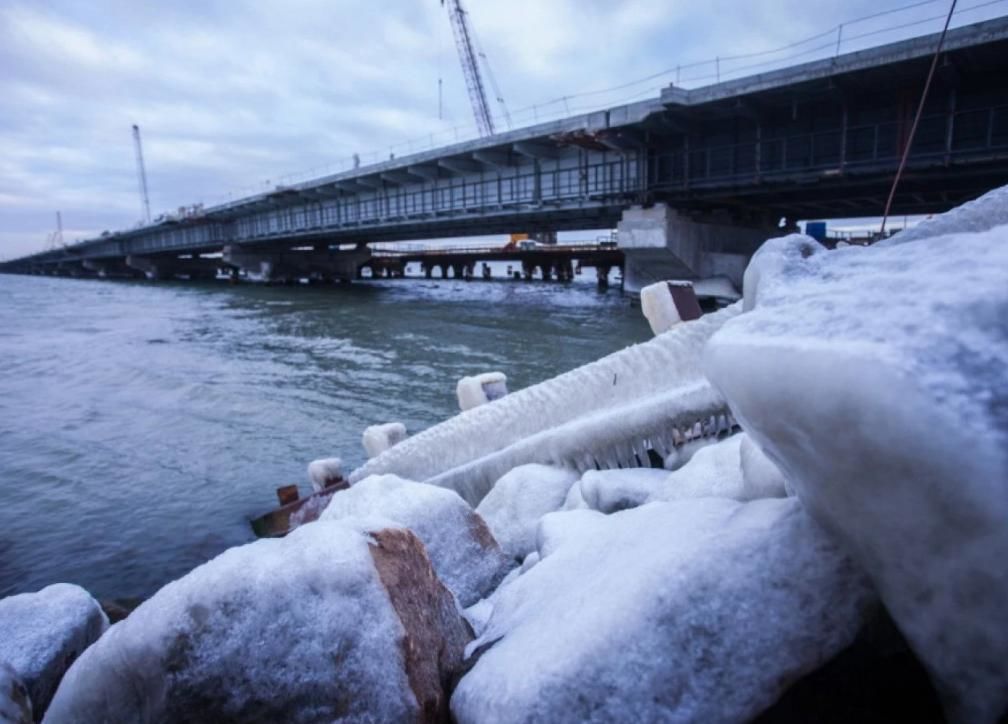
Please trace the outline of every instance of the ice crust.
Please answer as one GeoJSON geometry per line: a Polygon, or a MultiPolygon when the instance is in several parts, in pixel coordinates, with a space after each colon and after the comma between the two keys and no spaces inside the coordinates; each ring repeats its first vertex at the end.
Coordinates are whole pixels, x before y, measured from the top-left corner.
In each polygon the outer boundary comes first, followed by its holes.
{"type": "Polygon", "coordinates": [[[460,723],[537,721],[566,722],[658,721],[673,722],[734,722],[748,720],[772,703],[787,684],[828,659],[851,641],[874,599],[857,570],[792,498],[745,503],[709,498],[649,505],[609,515],[583,510],[547,514],[540,527],[540,562],[495,594],[488,623],[466,654],[491,644],[460,682],[452,698],[452,712],[460,723]]]}
{"type": "Polygon", "coordinates": [[[205,720],[318,722],[340,719],[366,721],[406,721],[419,713],[405,673],[400,642],[404,630],[376,573],[368,548],[369,538],[364,526],[318,522],[300,527],[284,539],[266,539],[229,550],[164,588],[113,627],[71,667],[50,707],[45,722],[144,722],[188,720],[197,711],[205,720]]]}
{"type": "Polygon", "coordinates": [[[369,459],[373,458],[407,438],[407,431],[405,425],[400,422],[393,422],[370,426],[365,429],[362,435],[362,444],[369,459]]]}
{"type": "Polygon", "coordinates": [[[814,242],[794,237],[767,243],[754,258],[754,276],[747,271],[745,297],[755,308],[728,323],[709,343],[705,357],[709,377],[725,393],[742,425],[779,468],[808,510],[839,536],[872,577],[890,613],[934,677],[953,721],[992,722],[1008,708],[1008,628],[1004,624],[1008,601],[1008,493],[1008,226],[996,226],[1008,213],[1008,189],[1000,190],[871,248],[853,247],[803,256],[795,251],[814,242]]]}
{"type": "Polygon", "coordinates": [[[507,394],[506,377],[502,372],[489,372],[471,376],[463,377],[458,381],[456,391],[460,410],[465,411],[502,397],[507,394]]]}
{"type": "Polygon", "coordinates": [[[498,480],[476,509],[486,522],[505,554],[510,558],[521,561],[535,549],[535,531],[539,520],[543,515],[560,509],[563,505],[569,489],[578,480],[578,473],[569,469],[536,464],[529,464],[514,468],[498,480]]]}
{"type": "Polygon", "coordinates": [[[417,434],[355,470],[350,477],[352,483],[373,474],[390,472],[407,478],[442,485],[458,491],[470,504],[477,505],[495,480],[517,465],[534,462],[570,466],[582,471],[596,466],[614,467],[636,461],[648,441],[664,452],[671,448],[671,426],[676,415],[696,410],[722,410],[724,400],[705,382],[700,363],[703,345],[716,329],[740,310],[735,306],[680,325],[646,343],[636,345],[536,385],[517,391],[491,404],[478,406],[417,434]]]}
{"type": "Polygon", "coordinates": [[[97,601],[81,587],[66,583],[57,583],[36,592],[15,595],[0,599],[0,661],[8,663],[27,688],[36,714],[45,711],[67,666],[107,630],[108,620],[97,601]]]}
{"type": "Polygon", "coordinates": [[[667,281],[661,281],[641,288],[640,295],[641,311],[648,322],[653,334],[657,335],[665,332],[683,321],[671,295],[667,281]]]}
{"type": "Polygon", "coordinates": [[[699,447],[686,464],[672,472],[662,469],[634,468],[586,472],[569,492],[564,509],[586,508],[605,513],[611,513],[651,502],[703,497],[723,497],[741,501],[786,496],[784,481],[780,473],[744,433],[738,433],[724,440],[699,447]]]}
{"type": "Polygon", "coordinates": [[[342,477],[342,460],[337,457],[314,460],[308,464],[307,473],[310,482],[313,488],[316,492],[324,489],[328,485],[342,477]]]}
{"type": "Polygon", "coordinates": [[[27,688],[13,668],[4,661],[0,661],[0,723],[5,724],[30,724],[34,721],[31,703],[27,688]]]}
{"type": "Polygon", "coordinates": [[[437,575],[455,595],[462,607],[467,607],[488,593],[503,577],[509,566],[507,558],[478,514],[453,491],[403,479],[393,475],[369,477],[334,495],[320,517],[320,521],[334,521],[381,516],[413,531],[423,543],[437,575]]]}

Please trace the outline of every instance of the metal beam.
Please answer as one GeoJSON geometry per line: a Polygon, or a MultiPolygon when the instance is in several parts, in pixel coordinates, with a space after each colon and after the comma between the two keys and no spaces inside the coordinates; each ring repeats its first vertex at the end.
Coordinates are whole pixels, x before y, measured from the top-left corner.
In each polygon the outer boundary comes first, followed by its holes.
{"type": "Polygon", "coordinates": [[[510,161],[510,156],[506,151],[485,150],[480,151],[475,151],[472,155],[475,160],[493,168],[506,168],[514,166],[510,161]]]}
{"type": "Polygon", "coordinates": [[[515,153],[534,159],[557,159],[560,155],[560,149],[554,146],[550,146],[542,143],[530,142],[519,142],[512,145],[515,153]]]}
{"type": "Polygon", "coordinates": [[[451,157],[453,158],[438,159],[437,164],[441,167],[458,174],[477,173],[482,172],[484,169],[482,165],[476,161],[469,158],[459,157],[451,157]]]}
{"type": "Polygon", "coordinates": [[[386,181],[393,184],[400,185],[415,183],[416,179],[412,175],[405,171],[391,170],[380,174],[381,178],[386,181]]]}

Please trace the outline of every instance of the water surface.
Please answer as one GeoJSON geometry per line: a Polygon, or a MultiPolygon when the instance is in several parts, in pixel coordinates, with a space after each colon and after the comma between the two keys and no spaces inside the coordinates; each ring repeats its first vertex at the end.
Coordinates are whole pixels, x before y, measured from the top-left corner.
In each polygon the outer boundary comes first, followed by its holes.
{"type": "Polygon", "coordinates": [[[510,390],[518,389],[650,336],[645,321],[616,290],[600,295],[587,280],[571,284],[397,280],[324,288],[135,283],[0,275],[0,596],[34,590],[56,581],[78,582],[97,596],[144,596],[230,546],[253,540],[247,520],[275,506],[274,487],[291,482],[305,483],[305,464],[316,457],[340,455],[351,469],[364,460],[359,436],[366,425],[399,420],[413,433],[456,413],[455,382],[463,375],[499,369],[508,375],[510,390]]]}

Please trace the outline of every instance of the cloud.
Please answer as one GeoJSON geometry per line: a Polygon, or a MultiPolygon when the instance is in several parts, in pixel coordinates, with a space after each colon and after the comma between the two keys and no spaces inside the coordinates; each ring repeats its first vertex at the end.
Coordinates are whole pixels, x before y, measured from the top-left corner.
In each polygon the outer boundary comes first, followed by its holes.
{"type": "MultiPolygon", "coordinates": [[[[142,129],[153,213],[200,201],[209,202],[255,191],[292,173],[325,169],[355,153],[388,156],[389,145],[425,138],[453,138],[452,126],[474,123],[447,15],[437,0],[304,0],[283,4],[261,0],[177,0],[171,3],[140,3],[130,0],[6,0],[0,10],[0,189],[0,257],[15,257],[42,248],[58,208],[75,237],[134,225],[140,210],[130,128],[136,122],[142,129]],[[443,78],[444,120],[438,118],[437,78],[443,78]]],[[[509,108],[522,123],[564,110],[645,97],[673,79],[676,65],[777,47],[856,17],[899,5],[867,0],[827,0],[810,6],[803,0],[707,0],[466,0],[471,20],[509,108]],[[574,98],[577,93],[616,86],[665,70],[673,73],[612,92],[574,98]]],[[[938,1],[911,11],[912,19],[941,13],[946,4],[938,1]]],[[[929,25],[906,31],[927,32],[929,25]]]]}

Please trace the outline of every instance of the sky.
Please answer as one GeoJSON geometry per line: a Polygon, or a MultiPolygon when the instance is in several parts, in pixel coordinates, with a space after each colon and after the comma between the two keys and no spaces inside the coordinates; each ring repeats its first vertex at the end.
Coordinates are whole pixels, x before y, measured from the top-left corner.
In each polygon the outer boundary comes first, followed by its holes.
{"type": "MultiPolygon", "coordinates": [[[[0,5],[0,260],[44,250],[61,211],[66,242],[135,226],[142,216],[131,129],[135,122],[141,129],[153,216],[198,202],[209,205],[335,170],[356,152],[366,161],[415,149],[474,135],[472,114],[446,10],[435,0],[180,0],[4,0],[0,5]],[[439,118],[438,78],[443,87],[439,118]]],[[[680,86],[712,83],[716,66],[724,78],[833,54],[838,32],[844,51],[940,30],[948,0],[706,0],[463,0],[516,127],[563,114],[651,97],[679,75],[680,86]],[[811,39],[776,53],[732,60],[734,56],[770,51],[811,39]]],[[[954,26],[1008,13],[1008,0],[960,0],[954,26]]]]}

